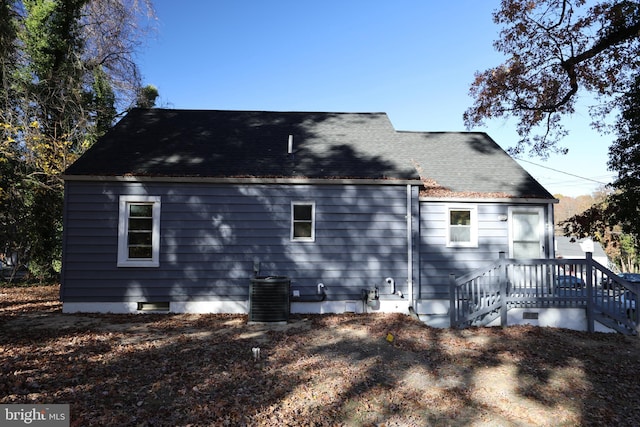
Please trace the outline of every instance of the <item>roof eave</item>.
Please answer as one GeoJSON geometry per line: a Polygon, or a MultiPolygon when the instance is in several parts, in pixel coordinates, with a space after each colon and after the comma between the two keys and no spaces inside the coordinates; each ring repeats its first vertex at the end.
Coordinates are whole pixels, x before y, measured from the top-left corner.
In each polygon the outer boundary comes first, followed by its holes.
{"type": "Polygon", "coordinates": [[[547,198],[540,196],[512,196],[496,198],[488,195],[484,197],[480,194],[476,197],[468,197],[451,195],[453,196],[438,197],[428,196],[420,196],[419,200],[422,202],[443,202],[466,203],[475,203],[479,202],[486,203],[507,203],[511,204],[515,203],[526,204],[532,204],[551,203],[555,204],[559,202],[559,200],[554,198],[547,198]]]}
{"type": "Polygon", "coordinates": [[[372,179],[346,178],[317,178],[295,177],[197,177],[175,176],[115,176],[93,175],[63,175],[61,178],[65,181],[121,182],[156,182],[189,183],[232,184],[292,184],[335,185],[423,185],[419,179],[402,179],[394,178],[372,179]]]}

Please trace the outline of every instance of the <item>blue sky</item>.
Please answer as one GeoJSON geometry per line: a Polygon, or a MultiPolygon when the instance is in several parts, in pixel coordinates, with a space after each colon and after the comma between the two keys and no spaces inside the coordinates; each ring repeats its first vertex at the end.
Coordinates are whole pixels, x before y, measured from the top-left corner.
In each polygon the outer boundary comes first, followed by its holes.
{"type": "MultiPolygon", "coordinates": [[[[298,111],[386,112],[397,130],[434,131],[465,131],[461,115],[472,103],[468,91],[474,72],[498,65],[502,57],[493,50],[492,42],[497,38],[499,29],[493,22],[491,14],[499,5],[499,0],[458,0],[454,2],[414,0],[380,1],[350,0],[298,1],[290,0],[210,0],[196,1],[154,0],[158,22],[158,31],[138,57],[144,84],[154,84],[160,91],[159,106],[171,108],[298,111]]],[[[607,150],[613,136],[603,137],[590,130],[585,106],[566,122],[571,134],[562,143],[570,149],[567,156],[553,155],[546,161],[537,157],[525,158],[521,164],[552,193],[573,196],[591,193],[601,185],[596,182],[609,182],[612,175],[606,168],[607,150]],[[571,174],[553,172],[550,168],[571,174]]],[[[504,149],[516,143],[515,122],[495,121],[473,131],[488,132],[504,149]]]]}

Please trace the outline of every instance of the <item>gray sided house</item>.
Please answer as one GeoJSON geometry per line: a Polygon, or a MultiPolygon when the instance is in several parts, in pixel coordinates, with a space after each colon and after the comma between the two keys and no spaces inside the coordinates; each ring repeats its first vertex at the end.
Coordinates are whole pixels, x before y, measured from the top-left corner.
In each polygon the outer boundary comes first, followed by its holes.
{"type": "Polygon", "coordinates": [[[396,131],[385,113],[335,113],[134,109],[65,172],[64,248],[61,295],[64,311],[129,313],[151,308],[180,312],[248,313],[252,277],[283,276],[290,280],[291,313],[319,313],[414,310],[429,323],[448,322],[449,274],[462,275],[496,259],[500,251],[512,258],[553,258],[553,197],[484,133],[396,131]],[[377,287],[379,299],[366,303],[362,298],[377,287]]]}

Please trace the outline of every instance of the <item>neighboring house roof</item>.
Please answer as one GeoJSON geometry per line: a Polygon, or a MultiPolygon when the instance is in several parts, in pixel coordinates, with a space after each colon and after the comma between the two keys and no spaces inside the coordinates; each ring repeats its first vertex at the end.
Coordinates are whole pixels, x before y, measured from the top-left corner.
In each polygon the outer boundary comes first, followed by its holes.
{"type": "Polygon", "coordinates": [[[134,109],[65,171],[66,179],[76,176],[134,176],[232,178],[320,178],[381,179],[422,180],[425,184],[424,195],[445,196],[455,195],[505,197],[554,198],[485,133],[443,132],[397,132],[385,113],[277,112],[251,111],[146,109],[134,109]],[[292,135],[293,152],[288,154],[289,135],[292,135]]]}
{"type": "Polygon", "coordinates": [[[592,255],[595,260],[606,266],[608,265],[608,257],[604,250],[599,242],[594,242],[591,238],[579,239],[574,237],[562,236],[555,236],[556,248],[556,258],[575,259],[584,259],[586,255],[584,250],[585,244],[589,245],[588,240],[593,244],[593,251],[592,255]]]}

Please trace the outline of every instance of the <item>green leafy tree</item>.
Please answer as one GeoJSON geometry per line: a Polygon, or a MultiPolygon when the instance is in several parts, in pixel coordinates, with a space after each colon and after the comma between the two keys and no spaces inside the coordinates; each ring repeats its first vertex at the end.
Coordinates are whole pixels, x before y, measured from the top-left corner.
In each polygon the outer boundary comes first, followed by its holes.
{"type": "Polygon", "coordinates": [[[142,108],[153,108],[159,95],[159,93],[156,87],[152,85],[148,85],[142,88],[141,88],[138,94],[137,101],[137,107],[142,108]]]}
{"type": "Polygon", "coordinates": [[[640,271],[640,252],[638,249],[639,243],[635,237],[631,235],[623,235],[620,240],[620,264],[623,271],[630,272],[636,272],[640,271]]]}
{"type": "Polygon", "coordinates": [[[21,179],[24,175],[23,164],[12,156],[3,158],[0,163],[0,261],[3,261],[9,272],[8,277],[10,281],[15,275],[19,267],[23,266],[27,259],[30,247],[26,224],[31,213],[25,199],[29,193],[24,187],[24,183],[21,179]]]}
{"type": "Polygon", "coordinates": [[[2,226],[0,252],[19,251],[34,275],[43,280],[55,277],[60,266],[61,246],[63,185],[60,174],[100,136],[110,128],[120,113],[135,105],[140,87],[140,74],[132,57],[146,34],[141,24],[154,15],[150,0],[0,0],[0,82],[2,86],[0,120],[0,164],[3,174],[0,184],[0,222],[2,226]]]}
{"type": "Polygon", "coordinates": [[[86,0],[68,0],[60,1],[38,0],[24,1],[26,11],[25,30],[20,34],[25,47],[25,53],[29,58],[27,79],[24,83],[27,100],[31,101],[32,107],[27,109],[25,119],[36,125],[28,126],[29,132],[24,142],[28,145],[37,179],[46,185],[52,186],[68,163],[67,153],[72,152],[82,140],[81,128],[86,119],[83,114],[86,94],[83,82],[83,67],[81,56],[83,43],[80,34],[79,20],[81,9],[86,0]]]}
{"type": "Polygon", "coordinates": [[[95,112],[95,116],[94,127],[90,134],[89,138],[92,142],[106,133],[112,126],[117,116],[116,101],[115,93],[103,68],[99,66],[93,70],[93,86],[92,84],[93,94],[92,105],[95,112]]]}
{"type": "Polygon", "coordinates": [[[640,76],[638,76],[629,90],[621,99],[620,103],[622,110],[615,127],[618,138],[610,145],[608,166],[610,170],[617,172],[617,177],[612,184],[613,191],[602,201],[581,214],[574,216],[565,222],[565,233],[575,233],[582,236],[593,236],[606,243],[615,242],[617,249],[617,260],[623,269],[632,271],[638,268],[638,254],[640,254],[640,188],[640,76]]]}
{"type": "Polygon", "coordinates": [[[616,132],[618,137],[610,147],[608,165],[610,170],[617,172],[617,177],[611,185],[617,190],[610,198],[612,219],[621,225],[623,231],[631,236],[635,246],[635,252],[640,254],[640,135],[640,76],[639,74],[630,90],[622,99],[622,111],[616,123],[616,132]]]}
{"type": "Polygon", "coordinates": [[[15,268],[25,259],[28,252],[28,240],[23,232],[25,219],[29,212],[24,203],[24,196],[22,179],[26,174],[25,164],[22,160],[25,156],[24,146],[19,142],[21,133],[18,118],[21,104],[17,101],[19,89],[19,71],[21,64],[21,57],[19,52],[18,29],[18,16],[14,1],[6,0],[0,0],[0,260],[5,267],[12,266],[15,274],[15,268]]]}

